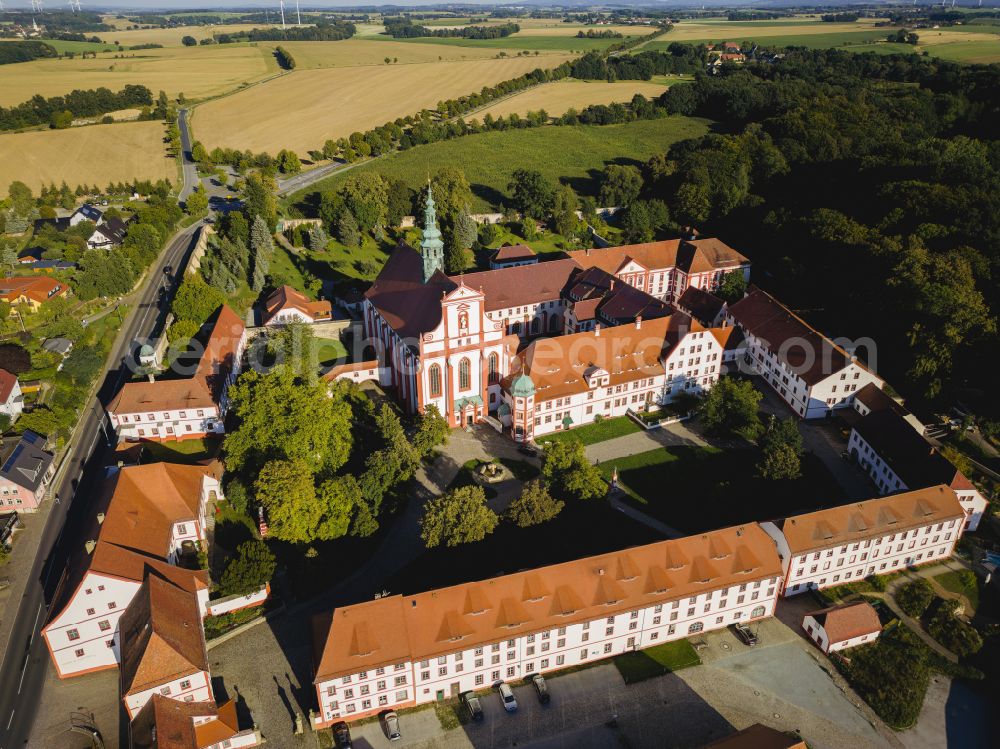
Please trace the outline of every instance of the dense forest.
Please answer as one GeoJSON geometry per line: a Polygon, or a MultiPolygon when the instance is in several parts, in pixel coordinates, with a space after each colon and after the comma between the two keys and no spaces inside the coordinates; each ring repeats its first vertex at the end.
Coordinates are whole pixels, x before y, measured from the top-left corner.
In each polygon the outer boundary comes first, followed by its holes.
{"type": "Polygon", "coordinates": [[[675,224],[696,224],[704,234],[721,236],[755,260],[756,280],[831,335],[875,340],[878,370],[908,396],[951,402],[958,397],[994,419],[998,401],[991,397],[994,374],[988,363],[998,342],[996,317],[1000,293],[1000,67],[965,66],[916,55],[886,56],[820,50],[791,52],[773,64],[754,64],[672,87],[661,99],[671,113],[708,117],[719,123],[717,132],[700,139],[680,142],[645,166],[645,195],[667,202],[675,224]]]}
{"type": "Polygon", "coordinates": [[[88,117],[129,108],[153,105],[153,98],[150,90],[144,86],[129,84],[117,93],[103,87],[89,90],[75,90],[66,95],[47,98],[37,95],[28,101],[10,108],[0,107],[0,131],[40,125],[52,122],[53,115],[68,112],[77,117],[88,117]]]}
{"type": "Polygon", "coordinates": [[[25,41],[4,42],[0,47],[0,65],[25,62],[41,58],[57,57],[58,53],[53,47],[40,41],[31,40],[25,41]]]}
{"type": "Polygon", "coordinates": [[[515,23],[492,26],[465,26],[457,28],[431,28],[420,25],[414,25],[409,17],[390,17],[385,20],[386,33],[395,38],[411,38],[430,37],[475,39],[479,40],[503,38],[519,31],[520,27],[515,23]]]}

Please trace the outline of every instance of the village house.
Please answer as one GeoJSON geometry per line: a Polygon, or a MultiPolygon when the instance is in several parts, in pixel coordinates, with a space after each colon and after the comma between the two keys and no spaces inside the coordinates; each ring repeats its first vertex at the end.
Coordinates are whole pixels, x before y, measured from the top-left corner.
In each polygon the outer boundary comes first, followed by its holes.
{"type": "Polygon", "coordinates": [[[157,463],[120,468],[115,474],[106,497],[101,500],[91,530],[91,538],[72,560],[50,608],[52,615],[42,631],[60,679],[116,666],[120,661],[121,640],[118,636],[118,621],[147,577],[154,574],[195,597],[202,616],[206,613],[209,595],[207,571],[177,566],[183,557],[194,568],[199,547],[205,542],[210,503],[222,498],[219,463],[208,466],[157,463]]]}
{"type": "Polygon", "coordinates": [[[772,616],[780,590],[781,566],[772,541],[755,523],[652,544],[414,595],[394,595],[338,609],[314,622],[316,655],[315,678],[319,709],[314,727],[326,727],[337,721],[365,718],[388,708],[398,709],[437,701],[463,692],[583,664],[741,622],[745,623],[772,616]]]}
{"type": "Polygon", "coordinates": [[[683,313],[678,312],[668,317],[607,328],[596,327],[593,331],[533,341],[514,358],[510,375],[499,383],[503,400],[499,415],[516,441],[531,441],[544,435],[601,419],[622,416],[629,411],[641,411],[671,402],[679,393],[700,394],[717,382],[721,368],[723,348],[716,336],[683,313]]]}
{"type": "Polygon", "coordinates": [[[228,389],[238,376],[246,340],[246,330],[242,320],[225,304],[217,314],[204,348],[204,352],[193,375],[183,379],[127,382],[107,406],[108,417],[120,440],[178,440],[224,433],[224,418],[228,408],[228,389]]]}
{"type": "Polygon", "coordinates": [[[17,376],[0,367],[0,414],[6,415],[11,423],[15,422],[22,412],[24,403],[23,394],[17,376]]]}
{"type": "Polygon", "coordinates": [[[87,241],[88,249],[108,249],[122,244],[126,236],[131,219],[127,221],[117,217],[113,217],[97,226],[87,241]]]}
{"type": "Polygon", "coordinates": [[[89,221],[95,224],[100,224],[103,220],[103,213],[97,206],[90,204],[84,204],[77,208],[69,218],[69,226],[75,226],[85,221],[89,221]]]}
{"type": "Polygon", "coordinates": [[[876,611],[869,603],[860,601],[827,608],[806,614],[803,619],[802,627],[822,651],[827,654],[859,645],[874,642],[881,634],[882,626],[876,611]]]}
{"type": "Polygon", "coordinates": [[[597,249],[571,251],[567,254],[583,268],[598,267],[637,288],[666,302],[675,302],[688,287],[694,286],[712,292],[717,290],[725,274],[739,270],[749,282],[750,260],[716,238],[703,239],[678,239],[597,249]]]}
{"type": "Polygon", "coordinates": [[[871,383],[882,386],[884,382],[850,353],[817,331],[764,291],[754,288],[746,296],[729,307],[728,316],[730,323],[738,327],[745,338],[744,363],[761,376],[800,418],[808,419],[832,416],[837,409],[851,408],[855,392],[871,383]]]}
{"type": "Polygon", "coordinates": [[[332,307],[330,301],[311,301],[303,294],[287,285],[282,285],[273,291],[264,302],[263,317],[263,326],[279,326],[297,322],[309,324],[332,320],[332,307]]]}
{"type": "Polygon", "coordinates": [[[122,699],[131,721],[155,694],[184,702],[210,702],[213,698],[201,615],[197,596],[152,573],[146,577],[120,619],[121,658],[120,677],[122,699]]]}
{"type": "Polygon", "coordinates": [[[963,530],[966,514],[954,492],[947,485],[927,488],[868,500],[763,523],[761,527],[775,540],[784,573],[784,595],[789,596],[851,582],[875,575],[888,574],[946,558],[951,555],[963,530]]]}
{"type": "Polygon", "coordinates": [[[38,311],[44,304],[54,298],[71,293],[70,289],[64,282],[45,276],[17,276],[0,279],[0,299],[12,305],[23,305],[32,312],[38,311]]]}
{"type": "Polygon", "coordinates": [[[944,484],[954,491],[966,513],[965,530],[975,531],[988,507],[988,501],[970,480],[923,437],[923,425],[903,407],[874,385],[868,385],[856,395],[853,412],[845,412],[852,427],[848,442],[849,455],[869,474],[881,495],[944,484]]]}
{"type": "Polygon", "coordinates": [[[5,450],[3,463],[0,469],[0,511],[13,509],[19,512],[35,512],[46,497],[48,488],[55,473],[54,455],[45,449],[45,438],[27,429],[9,451],[5,450]]]}
{"type": "Polygon", "coordinates": [[[261,733],[253,728],[240,730],[235,700],[231,699],[218,707],[213,700],[184,702],[157,694],[152,695],[130,724],[129,735],[131,749],[240,749],[257,746],[262,743],[261,733]]]}
{"type": "Polygon", "coordinates": [[[680,283],[685,289],[690,282],[712,287],[729,270],[749,271],[747,260],[716,240],[656,243],[573,254],[568,258],[449,277],[443,273],[443,246],[437,226],[433,196],[429,196],[424,219],[425,230],[420,252],[402,244],[395,249],[366,295],[363,313],[366,336],[376,350],[381,384],[393,387],[407,410],[414,413],[433,405],[452,427],[493,419],[498,428],[509,407],[502,382],[512,383],[513,363],[520,349],[532,338],[546,334],[556,338],[583,331],[629,327],[633,346],[651,335],[641,327],[673,312],[667,300],[680,283]],[[658,280],[669,276],[669,285],[656,298],[650,293],[660,286],[640,274],[627,252],[634,249],[655,270],[658,280]],[[662,264],[681,262],[682,270],[662,264]]]}

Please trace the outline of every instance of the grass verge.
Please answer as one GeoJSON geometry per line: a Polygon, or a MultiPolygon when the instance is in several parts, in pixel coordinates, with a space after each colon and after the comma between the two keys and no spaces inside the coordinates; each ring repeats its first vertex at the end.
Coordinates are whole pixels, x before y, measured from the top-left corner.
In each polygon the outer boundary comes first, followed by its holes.
{"type": "Polygon", "coordinates": [[[627,685],[635,683],[700,664],[701,659],[686,638],[641,650],[622,654],[612,660],[627,685]]]}
{"type": "Polygon", "coordinates": [[[634,433],[642,431],[642,428],[627,416],[605,419],[546,436],[541,438],[539,442],[551,441],[555,442],[578,441],[585,445],[589,445],[634,433]]]}

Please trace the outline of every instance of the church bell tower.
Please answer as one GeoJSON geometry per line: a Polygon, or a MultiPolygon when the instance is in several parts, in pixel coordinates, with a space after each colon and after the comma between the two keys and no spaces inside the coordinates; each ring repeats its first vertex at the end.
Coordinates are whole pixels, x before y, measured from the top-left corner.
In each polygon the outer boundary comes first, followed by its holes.
{"type": "Polygon", "coordinates": [[[437,223],[435,205],[429,183],[426,200],[423,233],[423,238],[421,242],[421,250],[423,265],[423,282],[427,283],[437,270],[444,271],[444,246],[437,223]]]}

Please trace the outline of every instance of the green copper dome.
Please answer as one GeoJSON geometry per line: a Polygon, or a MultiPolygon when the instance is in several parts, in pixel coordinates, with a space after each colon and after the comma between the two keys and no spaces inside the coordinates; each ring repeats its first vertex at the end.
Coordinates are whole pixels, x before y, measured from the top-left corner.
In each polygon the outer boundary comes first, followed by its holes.
{"type": "Polygon", "coordinates": [[[533,382],[527,374],[522,374],[514,379],[511,388],[511,393],[516,397],[529,397],[535,394],[535,387],[533,382]]]}

